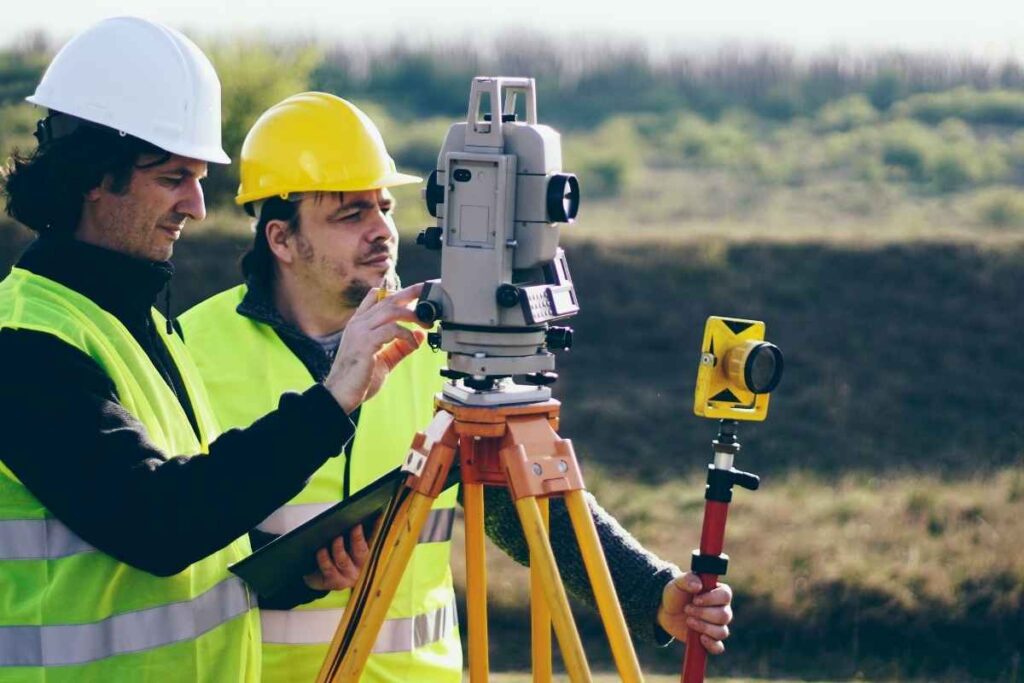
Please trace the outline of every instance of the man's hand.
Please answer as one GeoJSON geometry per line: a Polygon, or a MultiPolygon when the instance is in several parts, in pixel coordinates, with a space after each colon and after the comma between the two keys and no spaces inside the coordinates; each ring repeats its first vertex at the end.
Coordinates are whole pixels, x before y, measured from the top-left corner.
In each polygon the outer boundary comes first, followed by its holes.
{"type": "Polygon", "coordinates": [[[369,549],[361,524],[351,529],[347,551],[344,536],[335,538],[330,548],[321,548],[316,555],[319,571],[304,576],[305,583],[311,588],[317,590],[342,590],[353,587],[358,579],[359,573],[369,554],[369,549]]]}
{"type": "Polygon", "coordinates": [[[411,330],[398,324],[403,321],[421,324],[408,306],[417,299],[422,289],[422,284],[415,284],[377,302],[377,289],[372,289],[347,323],[337,354],[325,384],[347,415],[378,391],[389,373],[399,362],[418,348],[426,337],[425,331],[417,328],[411,330]]]}
{"type": "Polygon", "coordinates": [[[685,641],[689,628],[700,633],[700,642],[710,654],[721,654],[726,649],[723,642],[729,635],[728,625],[733,617],[731,608],[732,592],[728,584],[720,584],[709,592],[697,595],[701,589],[701,581],[697,575],[691,572],[670,581],[663,590],[662,601],[657,614],[657,622],[664,630],[677,639],[685,641]]]}

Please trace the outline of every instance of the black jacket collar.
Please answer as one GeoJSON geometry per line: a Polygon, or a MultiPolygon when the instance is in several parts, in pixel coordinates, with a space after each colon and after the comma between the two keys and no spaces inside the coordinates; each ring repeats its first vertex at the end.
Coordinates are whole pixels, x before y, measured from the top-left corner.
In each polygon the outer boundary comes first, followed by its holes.
{"type": "Polygon", "coordinates": [[[116,317],[126,322],[148,316],[158,294],[168,283],[175,271],[171,262],[153,262],[67,238],[40,238],[33,243],[18,262],[18,266],[66,286],[85,296],[116,317]]]}

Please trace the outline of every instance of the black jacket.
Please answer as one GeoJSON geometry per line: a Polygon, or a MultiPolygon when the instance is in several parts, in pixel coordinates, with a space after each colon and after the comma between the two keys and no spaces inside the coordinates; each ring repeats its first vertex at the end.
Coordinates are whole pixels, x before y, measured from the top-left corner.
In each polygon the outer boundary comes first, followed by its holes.
{"type": "MultiPolygon", "coordinates": [[[[277,409],[244,429],[229,430],[211,445],[208,457],[190,453],[162,453],[151,443],[142,424],[120,404],[113,382],[88,355],[50,335],[34,331],[4,329],[0,331],[0,427],[5,440],[0,458],[54,515],[91,545],[132,566],[160,576],[171,576],[244,534],[300,491],[310,475],[329,458],[338,454],[354,432],[354,425],[327,390],[319,384],[301,394],[284,394],[277,409]]],[[[174,272],[169,263],[151,263],[72,240],[41,239],[26,252],[18,266],[66,285],[91,299],[123,323],[179,398],[195,429],[195,416],[175,367],[151,322],[150,308],[174,272]]]]}

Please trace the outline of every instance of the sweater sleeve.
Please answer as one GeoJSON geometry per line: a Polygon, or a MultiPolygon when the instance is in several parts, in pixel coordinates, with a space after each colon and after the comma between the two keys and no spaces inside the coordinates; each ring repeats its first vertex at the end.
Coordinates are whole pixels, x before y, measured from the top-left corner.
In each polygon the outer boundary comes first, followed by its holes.
{"type": "Polygon", "coordinates": [[[163,453],[149,440],[144,426],[119,404],[113,382],[90,357],[53,336],[35,331],[0,329],[0,358],[8,359],[0,387],[0,420],[7,441],[1,458],[35,497],[83,540],[123,562],[156,575],[171,576],[240,537],[300,491],[311,474],[329,458],[338,454],[354,432],[353,424],[323,385],[316,385],[302,394],[283,394],[277,409],[245,428],[227,431],[211,445],[209,455],[163,453]]]}
{"type": "MultiPolygon", "coordinates": [[[[662,560],[648,551],[605,510],[597,502],[590,493],[585,493],[586,498],[628,628],[641,641],[664,646],[672,641],[672,637],[657,625],[656,617],[665,585],[682,572],[678,567],[662,560]]],[[[550,537],[560,575],[568,593],[596,610],[596,603],[564,500],[557,498],[550,502],[550,537]]],[[[485,492],[485,530],[492,541],[516,562],[529,567],[529,549],[522,532],[520,522],[508,490],[486,487],[485,492]]]]}

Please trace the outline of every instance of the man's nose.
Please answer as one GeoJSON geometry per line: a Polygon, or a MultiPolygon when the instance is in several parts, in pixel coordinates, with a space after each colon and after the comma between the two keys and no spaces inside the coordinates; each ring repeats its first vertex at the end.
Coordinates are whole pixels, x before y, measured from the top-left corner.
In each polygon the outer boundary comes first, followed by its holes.
{"type": "Polygon", "coordinates": [[[175,207],[176,211],[187,216],[193,220],[198,221],[202,221],[206,216],[206,212],[204,194],[200,181],[192,178],[184,189],[184,194],[175,207]]]}
{"type": "Polygon", "coordinates": [[[366,239],[371,242],[383,239],[388,239],[393,236],[395,228],[389,217],[380,211],[377,210],[366,233],[366,239]]]}

